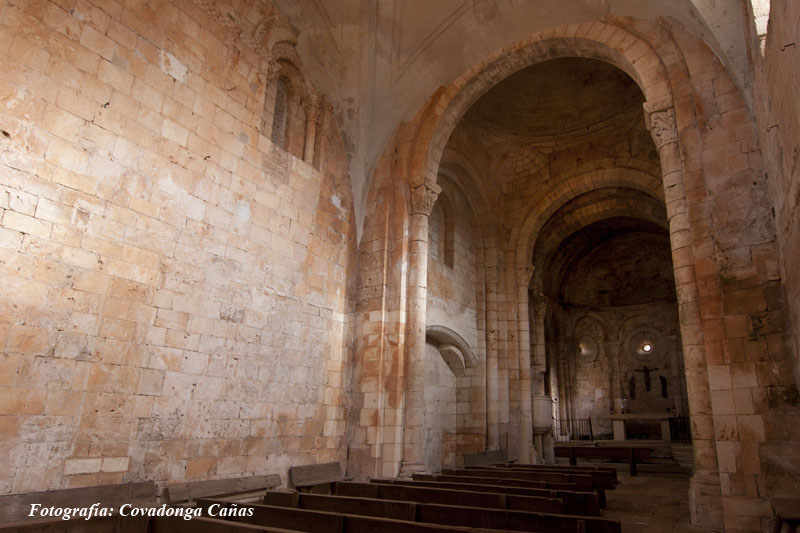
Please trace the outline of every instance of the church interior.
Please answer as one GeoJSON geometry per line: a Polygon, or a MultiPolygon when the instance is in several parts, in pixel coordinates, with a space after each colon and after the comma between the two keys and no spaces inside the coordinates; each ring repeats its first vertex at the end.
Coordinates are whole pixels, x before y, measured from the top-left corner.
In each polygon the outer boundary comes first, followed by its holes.
{"type": "Polygon", "coordinates": [[[800,268],[800,40],[800,1],[784,0],[0,0],[0,531],[240,531],[251,527],[223,520],[75,521],[34,514],[36,504],[75,506],[103,501],[193,502],[200,509],[271,506],[262,531],[385,531],[675,531],[775,532],[800,526],[800,268]],[[643,528],[614,515],[626,486],[631,495],[657,486],[679,498],[686,518],[676,529],[643,528]],[[349,497],[366,509],[378,498],[416,502],[375,511],[341,511],[349,497]],[[257,504],[204,498],[261,490],[257,504]],[[478,490],[454,476],[495,478],[478,490]],[[458,491],[459,510],[443,516],[448,494],[458,491]]]}

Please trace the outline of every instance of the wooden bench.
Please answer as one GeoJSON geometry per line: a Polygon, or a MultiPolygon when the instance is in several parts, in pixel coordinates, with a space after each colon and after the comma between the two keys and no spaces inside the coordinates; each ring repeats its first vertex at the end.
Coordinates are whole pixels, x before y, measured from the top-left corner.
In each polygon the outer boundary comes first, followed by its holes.
{"type": "Polygon", "coordinates": [[[567,476],[566,481],[572,481],[572,476],[580,476],[579,484],[584,482],[587,476],[590,480],[590,488],[588,489],[584,486],[579,486],[581,490],[591,490],[597,493],[601,508],[606,506],[606,498],[605,491],[615,489],[618,482],[616,479],[616,473],[612,475],[610,472],[600,471],[570,469],[564,470],[542,469],[536,469],[534,465],[529,468],[514,468],[514,469],[498,467],[473,467],[465,470],[468,472],[473,472],[479,475],[488,474],[495,474],[500,477],[508,477],[512,479],[528,479],[521,477],[527,475],[532,479],[539,479],[543,475],[549,476],[561,474],[567,476]]]}
{"type": "Polygon", "coordinates": [[[190,504],[196,499],[209,497],[229,499],[233,501],[256,501],[261,499],[265,491],[282,485],[279,474],[271,474],[264,476],[254,476],[192,482],[183,482],[167,484],[165,491],[166,501],[174,505],[183,505],[190,504]]]}
{"type": "Polygon", "coordinates": [[[619,460],[628,460],[630,467],[630,476],[637,476],[637,461],[649,460],[651,456],[649,448],[643,447],[596,446],[555,446],[555,457],[569,458],[570,465],[577,465],[577,458],[589,458],[619,460]]]}
{"type": "Polygon", "coordinates": [[[465,466],[487,466],[510,463],[514,461],[509,460],[507,450],[488,450],[488,451],[473,453],[464,453],[464,462],[465,466]]]}
{"type": "Polygon", "coordinates": [[[94,517],[88,521],[80,516],[66,521],[60,518],[50,518],[0,523],[0,532],[5,533],[137,533],[148,533],[148,518],[138,519],[129,519],[117,516],[109,517],[94,517]]]}
{"type": "Polygon", "coordinates": [[[351,479],[342,475],[339,462],[330,462],[328,463],[296,466],[290,467],[288,472],[289,488],[294,488],[300,491],[307,491],[315,493],[329,493],[331,484],[337,481],[345,481],[351,479]]]}
{"type": "Polygon", "coordinates": [[[788,526],[790,533],[794,533],[800,524],[800,499],[786,499],[772,498],[770,500],[774,513],[774,520],[773,533],[781,533],[784,523],[788,526]]]}
{"type": "Polygon", "coordinates": [[[576,490],[588,491],[595,490],[591,475],[554,472],[505,471],[501,471],[494,469],[442,469],[442,475],[451,475],[461,477],[477,477],[524,480],[531,481],[541,481],[557,483],[568,483],[573,484],[576,490]]]}
{"type": "MultiPolygon", "coordinates": [[[[236,518],[236,523],[245,523],[273,528],[294,528],[309,533],[373,533],[377,531],[384,533],[441,533],[446,532],[475,533],[475,529],[468,527],[457,527],[368,516],[298,509],[289,507],[271,506],[256,504],[244,504],[237,507],[253,507],[253,516],[236,518]]],[[[197,505],[207,510],[210,505],[216,504],[222,507],[236,505],[232,503],[219,500],[200,499],[197,505]]]]}
{"type": "MultiPolygon", "coordinates": [[[[343,513],[303,510],[294,508],[253,504],[245,504],[238,507],[253,507],[253,517],[241,517],[236,520],[256,524],[283,527],[279,524],[300,528],[311,533],[323,533],[373,531],[405,533],[413,533],[421,531],[432,531],[437,526],[457,531],[475,531],[475,529],[577,533],[621,533],[620,522],[596,517],[576,516],[432,504],[416,503],[416,522],[343,513]],[[362,529],[365,523],[364,518],[369,518],[371,529],[362,529]]],[[[199,500],[198,505],[205,506],[213,503],[224,504],[211,500],[199,500]]]]}
{"type": "Polygon", "coordinates": [[[191,520],[185,520],[181,518],[173,517],[155,517],[150,519],[150,528],[147,533],[196,533],[199,531],[203,533],[245,533],[258,532],[281,533],[290,533],[298,531],[293,530],[248,524],[244,523],[240,523],[229,520],[205,517],[198,517],[191,520]]]}
{"type": "Polygon", "coordinates": [[[451,489],[419,487],[388,483],[364,483],[340,482],[335,484],[334,489],[335,495],[353,498],[361,498],[377,500],[392,500],[431,504],[527,511],[559,514],[564,513],[563,500],[548,497],[511,495],[500,493],[455,490],[451,489]]]}
{"type": "Polygon", "coordinates": [[[556,470],[561,471],[586,470],[608,472],[614,475],[615,480],[618,472],[616,468],[609,466],[587,465],[574,465],[552,464],[539,464],[509,463],[507,464],[493,465],[497,468],[522,469],[556,470]]]}
{"type": "Polygon", "coordinates": [[[619,479],[617,479],[617,472],[614,468],[600,470],[592,468],[584,468],[580,466],[555,466],[541,467],[537,465],[521,465],[517,468],[508,468],[500,466],[494,467],[484,467],[499,471],[528,472],[560,472],[564,474],[579,474],[591,476],[594,487],[606,490],[614,490],[619,484],[619,479]]]}
{"type": "Polygon", "coordinates": [[[593,492],[580,492],[560,490],[516,487],[486,484],[475,484],[463,483],[390,479],[370,480],[374,483],[388,483],[400,485],[416,486],[423,488],[439,488],[465,491],[486,492],[526,496],[535,496],[562,499],[565,514],[578,514],[594,516],[600,514],[598,495],[593,492]]]}
{"type": "Polygon", "coordinates": [[[479,484],[477,485],[487,484],[526,488],[534,488],[560,490],[581,491],[574,483],[555,483],[543,481],[536,481],[517,479],[505,479],[498,476],[494,477],[480,477],[434,474],[412,474],[412,480],[425,481],[446,482],[479,484]]]}
{"type": "MultiPolygon", "coordinates": [[[[40,504],[41,508],[58,507],[62,508],[89,507],[98,502],[101,507],[118,509],[122,505],[128,503],[135,507],[149,507],[154,505],[156,501],[156,487],[153,481],[131,483],[49,491],[9,495],[0,497],[0,523],[33,521],[38,520],[38,516],[30,517],[31,504],[40,504]]],[[[61,521],[76,525],[74,521],[61,521]]],[[[97,521],[98,527],[101,522],[97,521]]]]}

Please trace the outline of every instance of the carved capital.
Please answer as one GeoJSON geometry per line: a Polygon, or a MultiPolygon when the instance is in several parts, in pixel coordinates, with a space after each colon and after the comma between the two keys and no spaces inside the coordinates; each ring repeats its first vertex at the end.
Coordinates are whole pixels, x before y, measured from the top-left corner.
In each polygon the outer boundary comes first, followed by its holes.
{"type": "Polygon", "coordinates": [[[646,124],[656,146],[659,149],[668,144],[677,142],[678,136],[677,132],[674,108],[671,107],[660,111],[646,112],[646,124]]]}
{"type": "Polygon", "coordinates": [[[487,265],[485,268],[485,281],[487,292],[493,293],[497,293],[499,285],[499,281],[500,267],[496,265],[487,265]]]}
{"type": "Polygon", "coordinates": [[[320,111],[322,107],[323,98],[315,89],[310,89],[307,94],[303,96],[301,104],[305,111],[307,120],[315,122],[318,120],[320,111]]]}
{"type": "Polygon", "coordinates": [[[547,311],[549,305],[549,301],[542,293],[536,297],[532,300],[533,310],[536,317],[543,318],[547,311]]]}
{"type": "Polygon", "coordinates": [[[269,58],[267,65],[267,73],[266,71],[268,83],[276,79],[278,76],[282,68],[280,62],[273,58],[269,58]]]}
{"type": "Polygon", "coordinates": [[[534,264],[528,264],[526,265],[517,267],[517,283],[519,288],[527,289],[530,285],[531,279],[535,270],[534,264]]]}
{"type": "Polygon", "coordinates": [[[434,184],[425,183],[425,184],[415,187],[411,189],[411,215],[419,214],[427,216],[429,215],[438,196],[441,192],[441,186],[434,184]]]}

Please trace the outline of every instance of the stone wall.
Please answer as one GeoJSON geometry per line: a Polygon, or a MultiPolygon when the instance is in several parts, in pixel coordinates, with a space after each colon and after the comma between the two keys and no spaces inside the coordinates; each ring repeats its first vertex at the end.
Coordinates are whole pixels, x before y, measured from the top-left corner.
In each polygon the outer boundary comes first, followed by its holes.
{"type": "MultiPolygon", "coordinates": [[[[749,49],[756,92],[755,110],[759,125],[758,134],[762,146],[764,161],[777,228],[777,236],[780,252],[780,268],[784,281],[786,302],[790,311],[793,350],[795,357],[794,373],[800,386],[800,368],[797,358],[800,353],[800,271],[794,266],[800,255],[800,164],[800,106],[795,89],[800,81],[800,53],[797,41],[797,21],[800,16],[800,5],[790,0],[772,0],[764,9],[763,2],[756,2],[756,14],[749,8],[749,49]],[[769,17],[769,26],[764,20],[769,17]]],[[[779,276],[778,266],[774,262],[766,264],[766,268],[772,268],[772,276],[779,276]]]]}
{"type": "Polygon", "coordinates": [[[426,352],[425,369],[425,389],[424,393],[425,409],[424,463],[427,470],[434,472],[439,471],[443,468],[451,468],[456,466],[456,440],[457,430],[456,407],[456,391],[457,379],[436,348],[428,343],[426,352]]]}
{"type": "Polygon", "coordinates": [[[341,142],[326,109],[319,122],[315,167],[273,145],[260,128],[271,121],[271,109],[264,110],[271,64],[261,28],[280,28],[279,17],[267,3],[229,2],[226,13],[217,12],[212,3],[183,0],[140,2],[39,1],[0,2],[0,301],[0,456],[0,493],[15,493],[148,479],[159,481],[226,477],[279,471],[291,463],[345,459],[345,393],[352,340],[349,312],[355,245],[352,199],[341,142]]]}
{"type": "Polygon", "coordinates": [[[461,194],[453,187],[445,187],[433,210],[429,232],[429,236],[434,238],[429,246],[438,248],[437,254],[428,256],[428,295],[427,324],[447,327],[458,333],[471,346],[477,346],[476,268],[475,249],[476,240],[469,214],[469,207],[461,194]],[[445,204],[447,208],[442,208],[440,204],[445,204]],[[447,243],[449,238],[452,244],[447,243]]]}

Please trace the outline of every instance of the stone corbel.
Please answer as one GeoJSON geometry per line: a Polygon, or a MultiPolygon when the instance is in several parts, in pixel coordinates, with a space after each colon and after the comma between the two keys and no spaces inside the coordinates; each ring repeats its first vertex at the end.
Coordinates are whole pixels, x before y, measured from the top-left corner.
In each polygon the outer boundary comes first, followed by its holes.
{"type": "Polygon", "coordinates": [[[466,369],[477,366],[477,358],[467,342],[456,332],[444,326],[429,326],[426,330],[426,342],[436,347],[444,360],[455,376],[459,376],[464,375],[466,369]]]}
{"type": "Polygon", "coordinates": [[[442,190],[440,185],[433,183],[425,183],[411,189],[411,215],[420,215],[429,216],[435,202],[442,190]]]}

